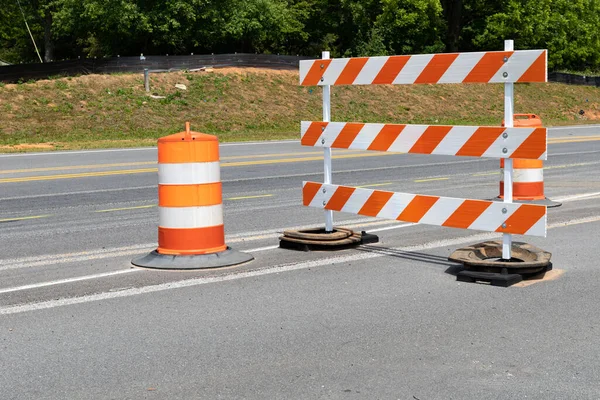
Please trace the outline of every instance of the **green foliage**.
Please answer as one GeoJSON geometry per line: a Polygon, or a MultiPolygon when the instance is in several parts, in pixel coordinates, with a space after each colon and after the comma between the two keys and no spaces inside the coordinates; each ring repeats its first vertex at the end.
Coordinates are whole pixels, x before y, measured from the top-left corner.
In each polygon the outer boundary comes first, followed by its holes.
{"type": "MultiPolygon", "coordinates": [[[[98,57],[121,55],[231,53],[235,52],[296,54],[318,56],[324,50],[330,50],[333,57],[426,53],[446,51],[469,51],[502,49],[503,39],[515,39],[516,49],[548,48],[551,68],[600,70],[600,0],[296,0],[22,0],[25,17],[43,57],[47,59],[69,59],[77,56],[98,57]]],[[[0,9],[0,59],[11,62],[35,62],[37,56],[16,1],[7,0],[0,9]]]]}
{"type": "Polygon", "coordinates": [[[509,0],[504,5],[502,11],[488,17],[485,30],[475,38],[475,43],[482,47],[495,45],[496,48],[503,38],[515,38],[515,48],[547,48],[549,52],[549,68],[571,68],[580,69],[600,66],[600,1],[596,0],[509,0]]]}

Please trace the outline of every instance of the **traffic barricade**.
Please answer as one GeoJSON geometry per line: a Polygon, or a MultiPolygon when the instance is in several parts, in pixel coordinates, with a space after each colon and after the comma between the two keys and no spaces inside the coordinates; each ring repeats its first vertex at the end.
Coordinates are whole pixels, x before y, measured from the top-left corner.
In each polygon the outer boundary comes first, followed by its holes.
{"type": "MultiPolygon", "coordinates": [[[[450,259],[463,263],[467,272],[493,273],[494,277],[479,275],[479,279],[503,286],[511,284],[521,279],[519,269],[538,272],[550,267],[549,254],[531,246],[525,249],[512,242],[512,234],[546,236],[546,206],[513,203],[512,182],[513,174],[512,159],[544,160],[547,156],[547,128],[513,128],[514,82],[547,82],[547,50],[513,51],[513,41],[505,41],[505,51],[329,59],[328,51],[323,53],[323,59],[300,61],[300,84],[306,86],[323,86],[323,121],[302,121],[301,126],[301,145],[324,148],[324,182],[303,182],[303,205],[325,209],[325,233],[334,232],[332,211],[340,211],[374,217],[425,224],[502,233],[504,240],[493,245],[499,255],[495,261],[486,256],[479,259],[477,254],[452,254],[450,259]],[[330,122],[330,85],[411,84],[440,84],[444,83],[503,83],[505,87],[505,127],[475,126],[448,126],[338,122],[330,122]],[[503,202],[453,198],[376,190],[332,184],[331,148],[495,158],[505,160],[504,179],[506,186],[503,202]],[[524,252],[536,253],[535,264],[545,264],[537,269],[531,266],[534,257],[524,257],[524,252]],[[484,269],[477,271],[478,261],[487,264],[484,269]]],[[[477,280],[468,274],[458,275],[459,280],[472,281],[477,280]]],[[[488,254],[493,253],[487,241],[488,254]]]]}

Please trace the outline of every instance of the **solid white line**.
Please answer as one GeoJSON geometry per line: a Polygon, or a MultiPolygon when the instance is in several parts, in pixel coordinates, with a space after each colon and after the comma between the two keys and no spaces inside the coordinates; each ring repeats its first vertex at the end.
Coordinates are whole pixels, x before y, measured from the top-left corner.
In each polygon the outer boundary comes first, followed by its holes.
{"type": "Polygon", "coordinates": [[[157,151],[157,147],[146,147],[142,148],[135,148],[113,149],[88,150],[74,151],[54,151],[42,152],[26,153],[8,154],[4,154],[0,155],[0,158],[2,158],[32,156],[63,155],[78,154],[104,153],[115,152],[147,151],[148,150],[157,151]]]}
{"type": "Polygon", "coordinates": [[[153,185],[149,186],[128,187],[109,189],[104,189],[84,191],[80,191],[60,193],[43,194],[13,197],[0,198],[0,201],[11,200],[29,199],[36,198],[52,197],[63,196],[68,196],[82,194],[89,194],[109,192],[124,191],[128,190],[149,189],[157,190],[157,185],[153,185]]]}
{"type": "Polygon", "coordinates": [[[561,202],[566,202],[579,200],[584,199],[591,197],[598,196],[600,195],[600,192],[594,192],[592,193],[586,193],[557,198],[553,199],[554,201],[561,202]]]}
{"type": "MultiPolygon", "coordinates": [[[[28,153],[6,154],[1,154],[0,158],[32,156],[57,155],[84,154],[97,153],[120,152],[143,151],[157,151],[157,147],[153,146],[152,147],[132,148],[123,148],[90,150],[70,151],[59,151],[37,152],[28,153]]],[[[223,147],[238,146],[251,145],[267,145],[272,144],[295,143],[299,143],[299,140],[272,140],[274,141],[245,142],[223,143],[218,146],[223,147]]]]}
{"type": "MultiPolygon", "coordinates": [[[[33,289],[50,286],[81,281],[106,277],[134,272],[145,271],[145,269],[136,268],[132,268],[124,270],[120,270],[106,273],[102,273],[77,277],[58,280],[26,285],[15,287],[0,289],[0,294],[33,289]]],[[[280,247],[277,245],[270,246],[246,250],[243,252],[253,253],[275,249],[280,247]]]]}
{"type": "MultiPolygon", "coordinates": [[[[450,239],[435,241],[420,245],[387,249],[382,247],[378,253],[363,253],[331,257],[300,263],[283,264],[263,269],[231,274],[222,276],[198,278],[128,289],[116,292],[107,292],[90,295],[5,307],[0,309],[0,315],[5,315],[91,302],[132,296],[174,289],[186,288],[210,283],[214,283],[247,278],[316,267],[378,258],[385,256],[390,252],[414,252],[457,245],[464,243],[487,240],[499,237],[498,233],[486,233],[450,239]]],[[[547,229],[600,221],[600,216],[592,216],[549,225],[547,229]]]]}
{"type": "Polygon", "coordinates": [[[578,125],[576,126],[572,126],[556,127],[552,127],[547,129],[551,131],[556,130],[570,130],[579,129],[596,128],[600,128],[600,125],[578,125]]]}
{"type": "Polygon", "coordinates": [[[407,223],[409,224],[394,225],[386,227],[379,228],[373,229],[367,229],[368,233],[385,231],[390,230],[399,229],[413,226],[418,224],[412,223],[407,223]]]}
{"type": "Polygon", "coordinates": [[[13,292],[44,287],[87,280],[106,277],[111,276],[124,274],[128,273],[142,271],[139,269],[132,268],[125,270],[120,270],[106,273],[102,273],[91,275],[83,276],[52,281],[26,285],[15,287],[0,289],[0,294],[13,292]]]}

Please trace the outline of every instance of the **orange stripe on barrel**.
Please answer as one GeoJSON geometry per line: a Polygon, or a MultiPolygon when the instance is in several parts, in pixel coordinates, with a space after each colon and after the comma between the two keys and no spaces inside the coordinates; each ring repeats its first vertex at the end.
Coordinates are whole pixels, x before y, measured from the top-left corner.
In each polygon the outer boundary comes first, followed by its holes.
{"type": "Polygon", "coordinates": [[[537,205],[520,205],[518,209],[506,220],[506,228],[499,227],[496,232],[520,234],[524,234],[546,214],[546,207],[537,205]]]}
{"type": "Polygon", "coordinates": [[[198,140],[188,140],[182,135],[172,135],[158,140],[158,163],[183,163],[212,162],[219,161],[219,149],[216,137],[214,141],[198,140]],[[165,141],[163,139],[171,138],[176,136],[175,140],[165,141]],[[176,138],[182,138],[179,140],[176,138]]]}
{"type": "Polygon", "coordinates": [[[224,251],[227,247],[224,241],[224,225],[201,228],[179,229],[158,227],[158,241],[159,245],[157,251],[161,254],[186,255],[199,254],[209,254],[224,251]]]}
{"type": "Polygon", "coordinates": [[[365,124],[361,123],[346,123],[331,146],[331,147],[336,148],[341,148],[346,149],[350,147],[350,146],[365,124]]]}
{"type": "Polygon", "coordinates": [[[468,156],[481,157],[486,151],[504,131],[506,128],[486,127],[479,127],[469,139],[456,154],[458,156],[468,156]]]}
{"type": "MultiPolygon", "coordinates": [[[[543,168],[543,160],[535,159],[514,159],[513,162],[513,169],[528,169],[543,168]]],[[[504,169],[504,159],[500,159],[500,167],[504,169]]]]}
{"type": "Polygon", "coordinates": [[[350,197],[354,192],[356,188],[349,187],[339,186],[325,207],[326,209],[336,211],[341,211],[341,210],[347,202],[350,197]]]}
{"type": "MultiPolygon", "coordinates": [[[[517,200],[521,201],[526,200],[541,200],[545,199],[544,190],[544,181],[538,182],[513,182],[513,200],[517,200]]],[[[500,198],[504,198],[504,182],[500,180],[500,198]]]]}
{"type": "Polygon", "coordinates": [[[321,188],[322,184],[318,183],[310,182],[306,182],[302,189],[303,199],[303,205],[305,206],[309,206],[318,192],[321,188]]]}
{"type": "Polygon", "coordinates": [[[392,196],[393,196],[393,192],[374,191],[371,195],[367,201],[359,211],[358,214],[368,216],[375,217],[387,203],[392,196]]]}
{"type": "Polygon", "coordinates": [[[489,52],[485,53],[478,63],[473,68],[463,81],[463,83],[488,83],[490,80],[505,63],[504,61],[504,57],[510,58],[514,52],[510,51],[506,51],[504,52],[489,52]]]}
{"type": "Polygon", "coordinates": [[[301,83],[302,86],[313,86],[319,83],[321,78],[329,66],[331,62],[330,58],[329,60],[315,60],[312,65],[304,79],[301,83]]]}
{"type": "Polygon", "coordinates": [[[430,209],[440,198],[436,196],[427,196],[417,195],[406,207],[400,214],[396,219],[408,222],[418,223],[423,217],[430,209]]]}
{"type": "Polygon", "coordinates": [[[391,56],[385,63],[376,77],[373,81],[373,84],[392,84],[398,75],[404,67],[410,58],[410,56],[391,56]]]}
{"type": "Polygon", "coordinates": [[[431,154],[452,128],[452,126],[429,126],[409,151],[409,153],[431,154]]]}
{"type": "Polygon", "coordinates": [[[159,206],[164,207],[192,207],[216,205],[222,203],[222,184],[220,182],[216,183],[191,185],[159,185],[158,190],[159,206]]]}
{"type": "Polygon", "coordinates": [[[387,151],[404,129],[406,125],[390,124],[386,124],[377,135],[373,141],[370,145],[367,150],[380,151],[387,151]]]}
{"type": "Polygon", "coordinates": [[[438,54],[434,55],[428,64],[421,73],[414,83],[416,84],[431,83],[437,83],[459,55],[458,53],[452,53],[450,54],[438,54]]]}
{"type": "Polygon", "coordinates": [[[356,58],[350,58],[334,85],[350,85],[352,84],[367,62],[369,58],[367,57],[360,57],[356,58]]]}
{"type": "Polygon", "coordinates": [[[441,226],[466,229],[493,203],[489,202],[476,200],[465,200],[455,211],[441,226]]]}
{"type": "Polygon", "coordinates": [[[311,122],[310,126],[304,134],[301,139],[301,145],[308,146],[314,146],[317,142],[319,138],[322,134],[324,129],[327,127],[328,123],[326,122],[311,122]]]}

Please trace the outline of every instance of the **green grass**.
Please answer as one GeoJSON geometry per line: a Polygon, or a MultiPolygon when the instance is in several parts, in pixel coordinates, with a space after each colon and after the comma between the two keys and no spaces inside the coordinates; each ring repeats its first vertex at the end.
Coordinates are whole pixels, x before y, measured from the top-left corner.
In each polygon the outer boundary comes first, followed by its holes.
{"type": "MultiPolygon", "coordinates": [[[[250,69],[237,69],[195,73],[183,72],[151,75],[151,96],[145,92],[142,74],[95,75],[30,82],[0,86],[0,151],[146,146],[155,144],[157,138],[183,130],[185,121],[191,121],[192,130],[217,135],[222,142],[237,141],[289,139],[299,137],[299,121],[304,120],[320,120],[322,116],[321,87],[299,87],[297,71],[274,71],[250,69]],[[175,89],[177,83],[187,85],[187,91],[175,89]]],[[[341,86],[332,88],[332,120],[342,121],[395,123],[499,125],[503,118],[503,85],[413,85],[409,86],[341,86]]],[[[515,90],[516,112],[539,113],[546,126],[600,122],[600,88],[550,84],[517,84],[515,90]],[[577,113],[582,109],[586,112],[583,118],[577,113]]]]}

